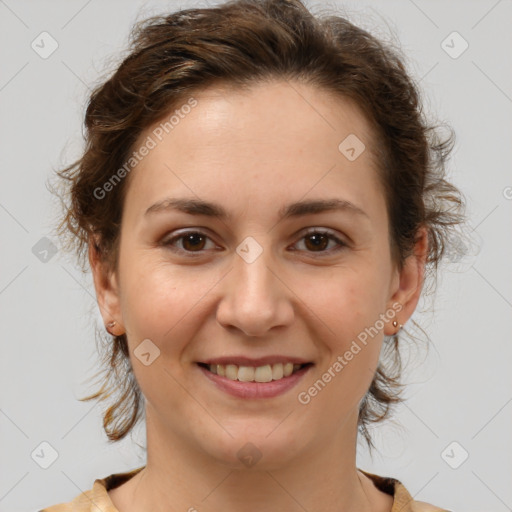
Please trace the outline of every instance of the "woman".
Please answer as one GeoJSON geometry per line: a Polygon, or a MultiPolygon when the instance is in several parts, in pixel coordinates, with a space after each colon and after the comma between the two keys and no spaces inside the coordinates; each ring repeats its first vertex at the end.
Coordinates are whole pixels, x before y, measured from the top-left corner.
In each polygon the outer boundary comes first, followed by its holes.
{"type": "Polygon", "coordinates": [[[124,438],[145,412],[147,439],[147,465],[94,481],[93,488],[68,503],[47,507],[46,512],[101,510],[125,512],[184,510],[192,511],[275,510],[404,512],[444,510],[414,499],[400,481],[366,472],[356,467],[357,432],[372,446],[367,426],[385,418],[400,397],[398,340],[419,301],[428,271],[435,272],[451,230],[462,220],[460,192],[444,179],[444,165],[454,138],[442,140],[422,116],[418,92],[398,56],[368,33],[338,16],[315,18],[299,0],[237,1],[206,9],[192,9],[148,20],[136,28],[130,53],[111,78],[93,92],[86,114],[87,146],[81,159],[60,173],[71,199],[60,229],[80,256],[88,255],[102,317],[111,338],[107,378],[101,390],[86,399],[106,400],[115,392],[118,396],[105,415],[104,428],[111,442],[124,438]],[[110,389],[110,375],[118,380],[110,389]]]}

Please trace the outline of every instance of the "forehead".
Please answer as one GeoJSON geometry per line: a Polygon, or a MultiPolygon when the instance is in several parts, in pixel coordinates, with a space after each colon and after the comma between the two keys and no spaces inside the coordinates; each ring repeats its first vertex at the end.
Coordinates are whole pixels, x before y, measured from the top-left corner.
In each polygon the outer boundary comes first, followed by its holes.
{"type": "Polygon", "coordinates": [[[371,126],[354,103],[309,85],[283,81],[258,84],[247,90],[214,87],[195,93],[175,106],[174,110],[142,133],[134,149],[151,139],[153,148],[136,166],[130,177],[132,183],[128,195],[134,191],[147,202],[172,189],[200,196],[222,190],[226,199],[236,190],[242,201],[260,198],[263,190],[280,192],[283,199],[297,199],[296,194],[303,195],[314,189],[319,192],[342,187],[347,196],[367,196],[376,190],[377,185],[371,126]]]}
{"type": "MultiPolygon", "coordinates": [[[[294,81],[270,81],[255,84],[249,88],[235,88],[228,86],[211,87],[207,89],[193,94],[196,105],[178,118],[174,115],[173,133],[186,131],[183,129],[179,130],[179,125],[194,124],[193,130],[195,138],[203,138],[205,144],[218,142],[235,144],[241,142],[267,144],[275,142],[277,147],[282,148],[282,142],[289,141],[285,147],[294,145],[296,150],[300,142],[311,144],[304,144],[301,153],[319,150],[331,152],[334,148],[336,156],[339,149],[337,144],[349,135],[354,135],[365,141],[366,149],[374,149],[370,125],[358,106],[351,100],[314,86],[294,81]]],[[[166,123],[172,116],[167,115],[145,132],[160,130],[161,138],[170,135],[170,130],[165,128],[166,123]]],[[[190,101],[190,96],[187,101],[184,97],[174,110],[175,114],[184,109],[190,101]]]]}

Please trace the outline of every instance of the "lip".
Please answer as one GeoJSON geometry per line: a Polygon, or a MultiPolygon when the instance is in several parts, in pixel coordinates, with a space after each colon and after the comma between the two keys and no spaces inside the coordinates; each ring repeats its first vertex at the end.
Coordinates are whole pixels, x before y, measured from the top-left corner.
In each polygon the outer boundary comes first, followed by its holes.
{"type": "Polygon", "coordinates": [[[248,366],[255,367],[267,365],[271,365],[280,363],[285,364],[285,363],[302,364],[300,365],[311,363],[312,361],[289,356],[271,355],[273,356],[269,356],[258,358],[250,358],[242,356],[227,356],[209,359],[198,362],[205,364],[217,364],[224,365],[233,364],[239,366],[248,366]]]}
{"type": "MultiPolygon", "coordinates": [[[[202,371],[203,375],[209,379],[222,391],[234,397],[247,399],[272,398],[281,395],[285,393],[298,384],[299,381],[303,379],[304,375],[312,368],[313,364],[309,364],[289,376],[278,380],[265,383],[251,382],[244,382],[231,380],[213,373],[197,363],[197,367],[202,371]]],[[[299,365],[305,363],[295,363],[299,365]]],[[[289,358],[287,361],[292,362],[289,358]]]]}

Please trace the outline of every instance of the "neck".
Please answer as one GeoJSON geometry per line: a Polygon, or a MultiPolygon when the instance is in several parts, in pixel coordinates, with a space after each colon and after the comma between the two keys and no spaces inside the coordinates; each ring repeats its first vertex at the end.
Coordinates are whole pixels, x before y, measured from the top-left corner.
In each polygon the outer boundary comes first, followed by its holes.
{"type": "MultiPolygon", "coordinates": [[[[340,512],[361,512],[381,510],[377,504],[379,491],[356,468],[357,415],[352,415],[340,429],[335,440],[322,440],[289,463],[270,468],[254,466],[241,469],[235,469],[210,458],[181,443],[179,439],[170,438],[168,432],[151,414],[147,415],[147,466],[133,478],[130,505],[131,510],[159,512],[178,510],[193,512],[212,512],[220,510],[227,512],[243,510],[249,512],[269,510],[340,512]]],[[[389,496],[386,502],[387,508],[392,500],[389,496]]],[[[380,505],[384,504],[381,496],[380,505]]]]}

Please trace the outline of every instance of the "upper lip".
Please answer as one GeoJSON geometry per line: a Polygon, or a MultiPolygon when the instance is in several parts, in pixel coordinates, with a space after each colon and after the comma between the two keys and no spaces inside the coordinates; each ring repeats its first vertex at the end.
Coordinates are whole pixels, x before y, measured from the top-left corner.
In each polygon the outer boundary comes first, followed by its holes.
{"type": "Polygon", "coordinates": [[[257,367],[267,365],[271,365],[280,363],[306,364],[312,362],[307,360],[295,357],[289,356],[272,355],[258,358],[251,358],[243,356],[227,356],[208,359],[200,362],[205,364],[212,365],[218,364],[219,365],[226,365],[231,364],[239,366],[252,366],[257,367]]]}

